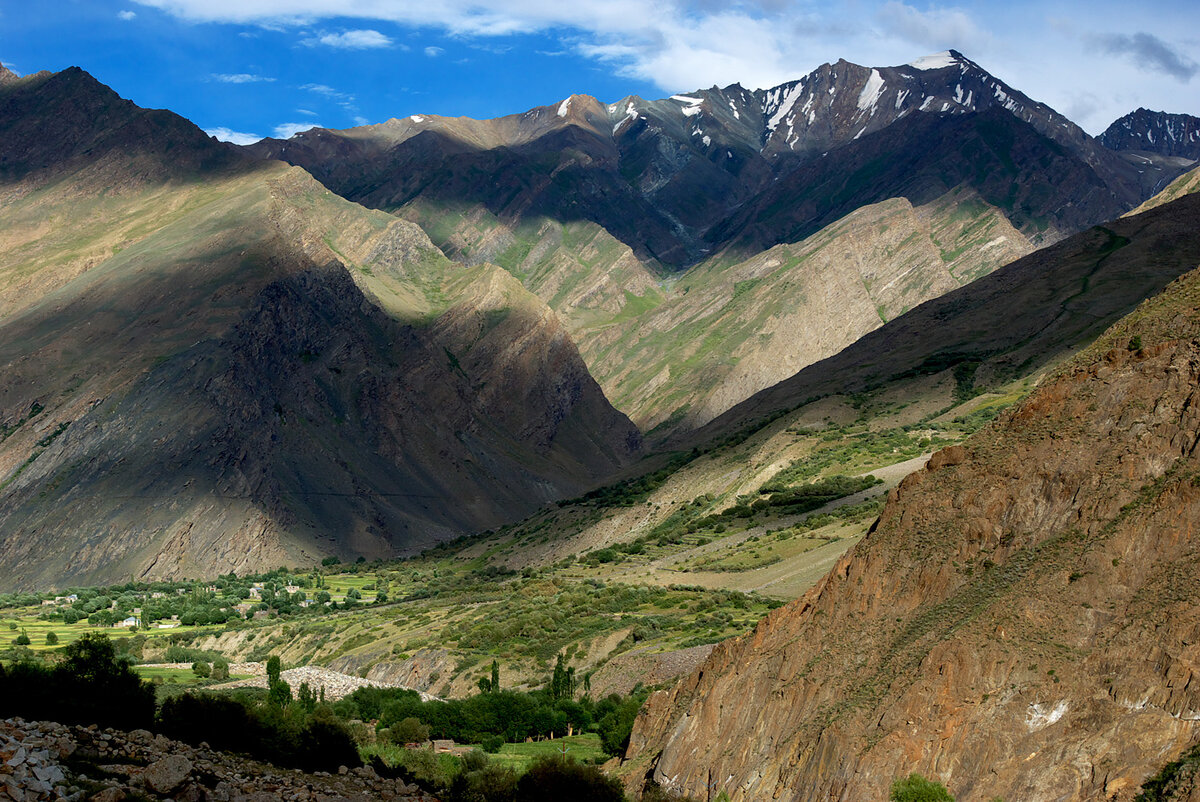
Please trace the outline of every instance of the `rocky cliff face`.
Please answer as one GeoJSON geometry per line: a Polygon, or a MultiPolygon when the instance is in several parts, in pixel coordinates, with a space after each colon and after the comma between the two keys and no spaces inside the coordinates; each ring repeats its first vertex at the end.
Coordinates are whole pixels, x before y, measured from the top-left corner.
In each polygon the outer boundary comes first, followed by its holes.
{"type": "Polygon", "coordinates": [[[1200,738],[1200,701],[1194,676],[1200,618],[1200,546],[1193,534],[1200,519],[1200,413],[1200,272],[1192,272],[1139,308],[1046,380],[1030,398],[962,446],[945,449],[893,491],[877,525],[811,593],[768,616],[751,635],[725,643],[687,681],[652,697],[636,723],[623,771],[633,787],[647,780],[703,798],[714,787],[736,800],[884,798],[891,781],[914,770],[939,779],[961,800],[1131,799],[1143,780],[1200,738]]]}

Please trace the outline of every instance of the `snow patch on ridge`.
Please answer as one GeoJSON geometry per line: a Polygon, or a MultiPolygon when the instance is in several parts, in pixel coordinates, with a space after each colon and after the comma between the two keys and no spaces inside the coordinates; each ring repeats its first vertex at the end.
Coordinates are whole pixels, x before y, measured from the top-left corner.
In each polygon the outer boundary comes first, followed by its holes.
{"type": "Polygon", "coordinates": [[[948,50],[922,57],[910,62],[908,66],[921,70],[933,70],[940,69],[958,64],[959,60],[948,50]]]}
{"type": "Polygon", "coordinates": [[[857,100],[857,108],[863,111],[869,111],[873,115],[876,110],[876,106],[885,86],[885,81],[876,69],[872,69],[868,78],[857,100]]]}
{"type": "MultiPolygon", "coordinates": [[[[777,105],[767,124],[769,130],[774,131],[780,123],[787,115],[804,90],[803,82],[798,82],[790,88],[777,99],[777,105]]],[[[767,99],[768,104],[776,100],[775,92],[771,92],[767,99]]]]}
{"type": "Polygon", "coordinates": [[[559,106],[557,112],[557,117],[566,117],[568,113],[571,101],[571,97],[567,97],[559,106]]]}

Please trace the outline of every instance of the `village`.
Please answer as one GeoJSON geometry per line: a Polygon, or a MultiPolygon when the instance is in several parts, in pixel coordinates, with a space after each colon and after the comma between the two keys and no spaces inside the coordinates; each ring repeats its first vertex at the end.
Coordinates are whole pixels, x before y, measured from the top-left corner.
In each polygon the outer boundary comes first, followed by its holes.
{"type": "Polygon", "coordinates": [[[362,577],[365,581],[331,588],[320,571],[295,574],[282,569],[273,573],[240,578],[233,574],[223,576],[212,582],[136,583],[99,589],[80,589],[61,595],[48,595],[34,599],[14,599],[9,603],[40,604],[39,621],[73,624],[84,620],[93,627],[128,630],[133,632],[218,624],[351,608],[364,603],[387,602],[387,579],[362,577]]]}

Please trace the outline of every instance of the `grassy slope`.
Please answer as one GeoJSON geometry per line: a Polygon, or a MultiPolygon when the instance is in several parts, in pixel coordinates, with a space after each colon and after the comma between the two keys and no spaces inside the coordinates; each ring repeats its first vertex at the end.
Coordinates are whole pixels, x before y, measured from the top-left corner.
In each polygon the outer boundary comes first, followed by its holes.
{"type": "Polygon", "coordinates": [[[614,404],[659,438],[701,424],[754,393],[841,349],[857,338],[925,300],[970,281],[1029,251],[1027,242],[1000,213],[967,190],[955,190],[918,209],[900,198],[862,208],[802,242],[778,246],[743,262],[720,257],[699,264],[680,277],[661,278],[654,265],[644,266],[625,245],[591,222],[561,224],[543,218],[509,226],[479,207],[457,207],[418,199],[397,213],[422,225],[446,254],[470,264],[486,260],[501,265],[563,316],[589,367],[614,404]]]}

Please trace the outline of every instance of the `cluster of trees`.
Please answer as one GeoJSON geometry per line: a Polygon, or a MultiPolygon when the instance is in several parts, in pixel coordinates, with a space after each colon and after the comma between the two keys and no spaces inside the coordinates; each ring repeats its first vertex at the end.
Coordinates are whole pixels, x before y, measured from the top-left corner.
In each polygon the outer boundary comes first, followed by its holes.
{"type": "Polygon", "coordinates": [[[625,698],[616,695],[594,702],[586,696],[578,700],[566,695],[554,696],[552,688],[530,693],[499,690],[463,699],[423,701],[415,691],[389,688],[364,687],[331,705],[334,712],[347,719],[376,720],[380,730],[397,743],[408,743],[421,737],[446,738],[462,743],[478,743],[497,748],[504,742],[521,742],[530,737],[563,736],[571,729],[576,732],[597,731],[607,754],[622,754],[627,745],[634,718],[645,697],[641,694],[625,698]]]}
{"type": "MultiPolygon", "coordinates": [[[[638,702],[614,697],[592,705],[588,700],[553,699],[549,693],[519,694],[498,690],[465,701],[422,703],[415,692],[365,687],[336,705],[327,705],[303,683],[295,695],[282,677],[277,656],[268,660],[268,692],[248,690],[232,696],[187,693],[165,699],[157,710],[152,685],[140,679],[106,635],[91,632],[64,648],[61,661],[52,666],[28,659],[0,669],[0,717],[20,716],[31,719],[157,731],[178,740],[248,755],[280,765],[314,771],[361,765],[357,747],[344,722],[344,717],[379,718],[393,726],[417,726],[424,735],[432,728],[409,715],[409,722],[395,717],[412,710],[436,722],[442,734],[469,742],[487,728],[505,732],[517,741],[541,715],[545,725],[559,726],[561,722],[600,723],[602,738],[606,721],[624,720],[625,708],[637,709],[638,702]]],[[[412,766],[393,769],[377,762],[377,771],[435,786],[445,802],[537,802],[569,798],[581,802],[620,802],[624,797],[619,784],[594,767],[559,758],[538,761],[519,779],[511,769],[491,764],[482,752],[462,757],[456,771],[436,773],[440,762],[431,752],[412,752],[412,766]]]]}
{"type": "Polygon", "coordinates": [[[30,660],[20,660],[6,668],[0,664],[0,718],[15,716],[74,724],[97,723],[125,729],[146,728],[153,724],[155,713],[155,695],[152,686],[141,679],[125,660],[118,656],[113,643],[103,634],[89,633],[63,648],[63,660],[52,666],[30,660]]]}
{"type": "Polygon", "coordinates": [[[157,710],[153,685],[141,679],[105,634],[89,633],[63,648],[62,660],[52,666],[33,660],[20,660],[8,667],[0,666],[0,719],[13,716],[72,724],[95,724],[129,730],[138,728],[156,730],[176,739],[197,744],[204,740],[216,748],[243,753],[279,764],[312,770],[336,770],[339,765],[356,766],[361,764],[354,740],[343,722],[303,685],[298,700],[292,700],[290,691],[256,695],[249,691],[237,697],[186,694],[167,699],[157,710]]]}
{"type": "Polygon", "coordinates": [[[248,694],[231,697],[189,693],[165,699],[159,714],[157,728],[166,735],[180,741],[197,744],[203,741],[217,749],[245,754],[280,765],[312,771],[335,771],[341,766],[355,767],[361,764],[356,745],[344,723],[325,705],[281,698],[270,694],[266,699],[256,699],[248,694]]]}
{"type": "Polygon", "coordinates": [[[440,782],[430,782],[419,776],[414,777],[418,784],[435,788],[444,802],[560,802],[565,799],[574,802],[623,802],[626,798],[618,781],[605,775],[596,766],[579,764],[573,760],[553,757],[539,759],[520,777],[510,768],[491,763],[486,756],[477,752],[463,756],[459,772],[440,782]]]}

